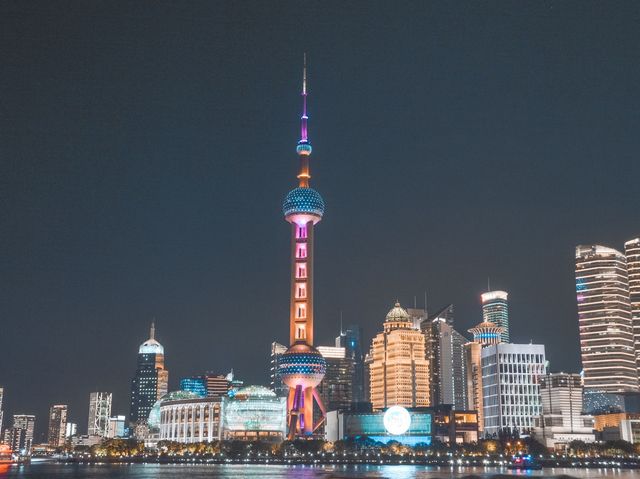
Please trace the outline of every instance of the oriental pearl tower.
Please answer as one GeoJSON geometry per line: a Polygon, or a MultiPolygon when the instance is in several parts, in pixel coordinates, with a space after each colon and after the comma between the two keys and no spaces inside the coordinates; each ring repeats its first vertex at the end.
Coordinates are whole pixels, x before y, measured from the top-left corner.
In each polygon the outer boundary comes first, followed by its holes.
{"type": "Polygon", "coordinates": [[[313,403],[315,399],[324,416],[325,411],[316,389],[324,377],[326,370],[326,361],[313,345],[313,320],[314,226],[322,219],[324,212],[324,203],[320,194],[309,186],[310,174],[309,162],[312,148],[308,138],[307,91],[307,72],[305,55],[303,74],[302,96],[303,104],[301,120],[301,136],[296,149],[299,159],[298,186],[286,195],[283,205],[283,212],[285,219],[291,226],[291,283],[290,306],[290,346],[280,359],[280,374],[283,381],[289,388],[287,408],[288,416],[288,439],[310,436],[321,424],[324,419],[313,425],[313,403]]]}

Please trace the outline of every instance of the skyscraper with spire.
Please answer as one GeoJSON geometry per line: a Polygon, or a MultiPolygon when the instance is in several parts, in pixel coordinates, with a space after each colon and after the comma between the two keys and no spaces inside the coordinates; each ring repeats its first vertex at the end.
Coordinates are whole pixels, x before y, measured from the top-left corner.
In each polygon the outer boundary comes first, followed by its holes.
{"type": "Polygon", "coordinates": [[[137,369],[134,377],[131,383],[131,401],[130,420],[131,424],[138,424],[146,422],[152,407],[157,400],[167,393],[168,389],[168,370],[165,369],[164,356],[164,348],[155,338],[155,324],[153,321],[151,325],[149,339],[140,345],[138,354],[137,369]]]}
{"type": "Polygon", "coordinates": [[[326,361],[313,345],[314,323],[313,293],[314,251],[314,226],[322,219],[324,212],[324,202],[320,194],[310,186],[310,158],[312,149],[308,136],[307,91],[307,71],[305,54],[302,88],[302,100],[301,131],[296,150],[299,158],[298,185],[286,195],[283,205],[283,212],[285,219],[291,226],[291,278],[289,323],[290,327],[290,346],[280,359],[279,366],[281,380],[289,387],[288,402],[288,438],[312,435],[319,425],[313,423],[313,406],[314,398],[323,410],[320,398],[315,388],[322,380],[326,371],[326,361]]]}

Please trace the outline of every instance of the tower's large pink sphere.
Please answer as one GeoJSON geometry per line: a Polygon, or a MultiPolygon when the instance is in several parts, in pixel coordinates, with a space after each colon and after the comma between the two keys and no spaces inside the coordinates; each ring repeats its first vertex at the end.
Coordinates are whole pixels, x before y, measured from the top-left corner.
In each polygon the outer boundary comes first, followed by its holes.
{"type": "Polygon", "coordinates": [[[295,388],[300,385],[303,389],[316,387],[322,380],[326,372],[326,361],[319,351],[315,348],[303,342],[295,342],[280,358],[279,370],[281,378],[286,385],[291,388],[295,388]]]}

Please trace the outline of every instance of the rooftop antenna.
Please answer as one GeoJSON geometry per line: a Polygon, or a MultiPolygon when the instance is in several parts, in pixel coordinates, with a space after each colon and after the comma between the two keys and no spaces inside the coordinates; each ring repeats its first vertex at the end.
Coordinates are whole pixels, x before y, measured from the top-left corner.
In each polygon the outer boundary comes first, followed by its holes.
{"type": "Polygon", "coordinates": [[[490,282],[490,278],[488,275],[487,280],[487,292],[490,292],[491,291],[490,282]]]}
{"type": "Polygon", "coordinates": [[[340,315],[340,336],[342,336],[344,335],[343,330],[343,314],[342,310],[339,311],[340,315]]]}
{"type": "Polygon", "coordinates": [[[427,292],[425,289],[424,296],[424,305],[425,315],[428,315],[427,306],[427,292]]]}
{"type": "Polygon", "coordinates": [[[150,329],[150,339],[153,340],[155,339],[155,317],[152,321],[150,329]]]}
{"type": "Polygon", "coordinates": [[[417,309],[417,298],[414,294],[414,309],[417,309]]]}

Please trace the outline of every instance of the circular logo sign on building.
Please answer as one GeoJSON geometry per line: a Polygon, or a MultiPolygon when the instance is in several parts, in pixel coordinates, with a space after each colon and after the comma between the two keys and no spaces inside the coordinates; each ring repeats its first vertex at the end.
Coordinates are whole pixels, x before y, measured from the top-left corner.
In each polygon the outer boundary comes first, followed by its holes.
{"type": "Polygon", "coordinates": [[[386,430],[389,434],[396,435],[401,435],[407,432],[411,424],[411,417],[409,412],[404,407],[398,406],[391,406],[385,413],[383,419],[383,423],[386,430]]]}

